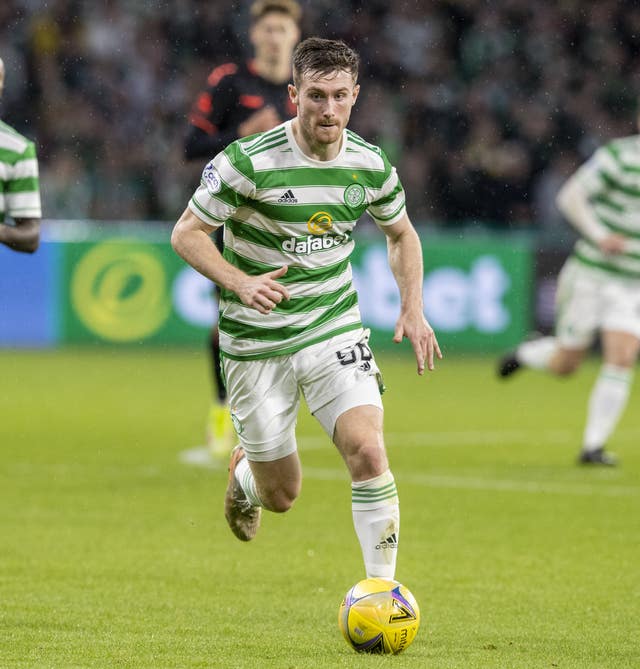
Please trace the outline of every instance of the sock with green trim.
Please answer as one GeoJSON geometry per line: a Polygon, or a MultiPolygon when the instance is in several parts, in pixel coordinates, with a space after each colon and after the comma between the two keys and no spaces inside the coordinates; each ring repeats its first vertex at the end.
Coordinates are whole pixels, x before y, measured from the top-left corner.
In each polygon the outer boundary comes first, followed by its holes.
{"type": "Polygon", "coordinates": [[[366,481],[352,482],[352,509],[354,526],[361,546],[367,577],[380,577],[390,579],[395,578],[395,573],[399,535],[399,502],[394,477],[389,469],[377,477],[366,481]]]}
{"type": "Polygon", "coordinates": [[[243,457],[236,466],[235,472],[235,477],[246,496],[249,503],[253,506],[263,506],[258,494],[255,480],[248,461],[246,457],[243,457]]]}
{"type": "Polygon", "coordinates": [[[616,426],[628,400],[633,373],[632,369],[624,368],[608,364],[603,364],[590,396],[586,426],[584,434],[583,449],[588,452],[604,447],[606,443],[616,426]]]}

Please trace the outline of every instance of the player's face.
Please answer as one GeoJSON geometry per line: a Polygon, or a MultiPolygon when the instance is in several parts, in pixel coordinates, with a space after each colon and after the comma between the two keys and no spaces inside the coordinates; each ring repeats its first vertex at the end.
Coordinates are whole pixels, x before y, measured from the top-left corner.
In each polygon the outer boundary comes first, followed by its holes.
{"type": "Polygon", "coordinates": [[[292,52],[300,37],[300,31],[295,21],[289,15],[279,12],[271,12],[266,14],[253,25],[250,31],[250,40],[254,48],[256,59],[266,62],[280,62],[286,59],[290,61],[292,52]]]}
{"type": "Polygon", "coordinates": [[[303,73],[298,87],[290,85],[289,92],[292,102],[298,107],[297,116],[303,136],[310,146],[329,145],[340,141],[344,130],[349,120],[352,108],[356,101],[360,87],[355,82],[350,72],[339,70],[326,75],[317,76],[312,73],[303,73]]]}

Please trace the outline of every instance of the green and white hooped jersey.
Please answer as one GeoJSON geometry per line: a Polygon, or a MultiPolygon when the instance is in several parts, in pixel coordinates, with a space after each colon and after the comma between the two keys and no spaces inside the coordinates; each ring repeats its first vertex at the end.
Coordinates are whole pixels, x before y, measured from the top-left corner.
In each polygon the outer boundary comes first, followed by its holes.
{"type": "Polygon", "coordinates": [[[200,185],[188,205],[193,213],[214,228],[224,224],[225,259],[248,274],[256,275],[288,265],[288,273],[278,281],[287,286],[291,296],[266,316],[244,305],[231,291],[222,290],[219,324],[221,349],[227,357],[235,359],[257,359],[291,353],[308,345],[361,326],[357,297],[352,281],[350,256],[354,246],[352,231],[358,219],[367,210],[379,226],[392,225],[405,214],[405,195],[396,172],[380,149],[366,142],[353,132],[345,129],[340,154],[332,161],[318,161],[305,156],[294,139],[290,120],[268,132],[235,141],[205,167],[200,185]]]}
{"type": "Polygon", "coordinates": [[[583,263],[611,273],[623,278],[640,279],[640,135],[615,140],[598,149],[594,154],[577,172],[576,176],[589,194],[591,204],[600,224],[613,233],[618,233],[628,237],[630,242],[625,253],[613,255],[604,253],[592,242],[584,238],[575,243],[574,256],[583,263]]]}
{"type": "Polygon", "coordinates": [[[34,144],[6,124],[0,121],[0,222],[4,222],[6,214],[14,218],[41,218],[41,206],[39,188],[38,166],[34,144]]]}

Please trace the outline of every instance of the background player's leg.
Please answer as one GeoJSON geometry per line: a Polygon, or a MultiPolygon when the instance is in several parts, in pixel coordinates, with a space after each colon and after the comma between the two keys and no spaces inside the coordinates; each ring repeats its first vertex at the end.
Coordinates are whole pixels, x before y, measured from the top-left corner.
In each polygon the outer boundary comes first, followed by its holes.
{"type": "MultiPolygon", "coordinates": [[[[603,363],[598,377],[590,395],[581,459],[584,462],[596,462],[602,454],[602,450],[618,423],[628,401],[633,374],[633,370],[640,348],[640,340],[630,333],[606,331],[602,333],[603,363]]],[[[613,457],[609,455],[608,462],[601,461],[600,464],[615,464],[613,457]]]]}
{"type": "Polygon", "coordinates": [[[521,343],[516,350],[515,355],[518,362],[522,365],[533,369],[544,370],[548,369],[549,362],[557,348],[557,340],[553,337],[544,337],[530,341],[521,343]]]}
{"type": "Polygon", "coordinates": [[[588,349],[584,348],[566,348],[558,345],[547,364],[547,370],[552,373],[559,376],[565,376],[571,374],[577,370],[586,356],[588,349]]]}
{"type": "Polygon", "coordinates": [[[556,297],[556,336],[546,336],[522,342],[514,351],[501,359],[498,368],[499,377],[508,377],[521,368],[529,368],[549,372],[556,375],[568,375],[577,370],[589,349],[600,326],[600,318],[602,303],[600,284],[579,265],[570,260],[566,263],[559,275],[556,297]]]}
{"type": "Polygon", "coordinates": [[[220,404],[225,404],[227,400],[227,393],[222,375],[220,363],[221,359],[220,356],[219,333],[217,325],[210,330],[209,344],[209,348],[211,367],[211,374],[213,391],[217,399],[220,404]]]}
{"type": "MultiPolygon", "coordinates": [[[[221,367],[221,362],[218,327],[217,322],[211,329],[208,348],[209,352],[213,397],[209,413],[206,434],[207,444],[212,455],[217,458],[226,458],[233,447],[235,442],[235,433],[229,410],[227,399],[227,391],[221,367]]],[[[224,225],[215,230],[214,241],[220,253],[224,253],[224,225]]],[[[215,283],[213,287],[215,300],[218,305],[220,301],[220,289],[215,283]]]]}
{"type": "Polygon", "coordinates": [[[234,432],[227,402],[227,394],[220,363],[220,352],[218,328],[216,324],[211,330],[208,342],[208,348],[210,360],[210,367],[213,396],[209,412],[206,431],[206,439],[209,450],[215,457],[222,458],[227,457],[234,443],[234,432]]]}
{"type": "Polygon", "coordinates": [[[367,577],[395,578],[395,573],[399,535],[399,502],[394,478],[390,470],[383,440],[383,412],[378,406],[365,405],[351,408],[340,415],[335,423],[334,442],[344,459],[352,478],[352,506],[354,526],[361,546],[367,577]]]}
{"type": "Polygon", "coordinates": [[[557,338],[549,336],[521,343],[514,352],[505,356],[499,361],[498,374],[502,377],[508,377],[522,367],[544,371],[561,376],[568,375],[576,371],[584,359],[588,348],[567,348],[560,345],[557,338]]]}

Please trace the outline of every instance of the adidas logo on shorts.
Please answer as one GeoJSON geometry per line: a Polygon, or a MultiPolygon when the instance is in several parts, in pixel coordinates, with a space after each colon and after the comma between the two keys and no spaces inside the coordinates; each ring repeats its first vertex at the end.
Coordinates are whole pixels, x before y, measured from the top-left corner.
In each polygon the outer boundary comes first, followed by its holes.
{"type": "Polygon", "coordinates": [[[290,189],[283,193],[277,201],[278,203],[285,204],[297,204],[298,200],[291,189],[290,189]]]}

